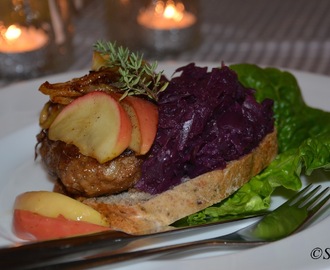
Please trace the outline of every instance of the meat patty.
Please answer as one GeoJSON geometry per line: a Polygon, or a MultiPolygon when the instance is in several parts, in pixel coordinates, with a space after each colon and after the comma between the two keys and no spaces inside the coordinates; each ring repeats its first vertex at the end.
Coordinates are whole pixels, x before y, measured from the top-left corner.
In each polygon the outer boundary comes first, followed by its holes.
{"type": "Polygon", "coordinates": [[[81,154],[76,146],[59,141],[53,141],[49,139],[45,131],[42,131],[37,137],[39,144],[38,152],[41,157],[43,162],[51,176],[58,178],[64,186],[67,193],[74,196],[94,197],[97,196],[113,194],[121,192],[133,187],[141,175],[141,170],[142,158],[135,156],[134,152],[127,150],[118,157],[105,163],[101,164],[95,159],[81,154]]]}

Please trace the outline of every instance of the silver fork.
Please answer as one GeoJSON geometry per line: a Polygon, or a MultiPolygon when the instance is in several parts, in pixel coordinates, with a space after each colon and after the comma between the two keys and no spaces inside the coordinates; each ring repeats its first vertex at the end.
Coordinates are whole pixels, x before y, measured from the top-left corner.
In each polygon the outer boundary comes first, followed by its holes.
{"type": "Polygon", "coordinates": [[[221,246],[244,247],[255,246],[264,244],[281,239],[296,232],[312,218],[318,211],[330,198],[330,194],[325,197],[330,187],[324,189],[317,196],[316,194],[321,187],[320,185],[310,191],[312,185],[309,185],[275,210],[266,215],[260,220],[247,227],[226,235],[219,236],[214,238],[179,244],[155,248],[121,253],[117,250],[117,252],[102,250],[98,253],[91,256],[67,258],[63,257],[53,257],[36,263],[21,265],[21,269],[36,269],[39,267],[43,269],[79,269],[92,267],[107,264],[112,264],[137,259],[155,258],[161,255],[205,247],[217,247],[221,246]]]}

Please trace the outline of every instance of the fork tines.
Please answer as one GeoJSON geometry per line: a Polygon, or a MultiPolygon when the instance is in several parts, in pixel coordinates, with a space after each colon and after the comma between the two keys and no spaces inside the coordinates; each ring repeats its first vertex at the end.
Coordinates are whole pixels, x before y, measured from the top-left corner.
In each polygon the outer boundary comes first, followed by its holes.
{"type": "Polygon", "coordinates": [[[314,185],[310,184],[308,186],[304,188],[301,192],[297,193],[290,201],[290,205],[292,205],[296,204],[297,207],[304,208],[311,214],[316,212],[329,200],[330,196],[330,194],[321,200],[324,195],[329,191],[329,187],[326,188],[321,191],[318,195],[314,196],[320,190],[322,186],[320,185],[316,186],[312,191],[308,192],[312,187],[314,185]]]}

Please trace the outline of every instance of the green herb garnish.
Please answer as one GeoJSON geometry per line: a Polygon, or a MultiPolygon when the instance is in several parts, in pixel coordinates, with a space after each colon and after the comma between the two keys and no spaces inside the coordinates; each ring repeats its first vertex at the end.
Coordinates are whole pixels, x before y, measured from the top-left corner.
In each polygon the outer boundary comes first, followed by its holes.
{"type": "Polygon", "coordinates": [[[132,52],[128,49],[111,42],[107,42],[97,41],[94,45],[94,50],[98,52],[107,59],[105,66],[111,68],[117,68],[120,76],[119,81],[114,85],[124,91],[121,99],[131,95],[145,95],[157,101],[159,93],[165,90],[168,84],[168,81],[161,80],[163,72],[156,73],[155,71],[157,67],[157,62],[149,63],[143,60],[143,54],[132,52]]]}

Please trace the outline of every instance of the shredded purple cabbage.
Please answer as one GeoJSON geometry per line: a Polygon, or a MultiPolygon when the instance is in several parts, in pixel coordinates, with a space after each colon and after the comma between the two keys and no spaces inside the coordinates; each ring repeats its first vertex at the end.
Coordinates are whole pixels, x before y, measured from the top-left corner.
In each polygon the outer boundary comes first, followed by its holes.
{"type": "Polygon", "coordinates": [[[197,67],[193,63],[176,70],[182,74],[172,79],[167,88],[159,97],[159,122],[157,135],[149,155],[142,165],[142,176],[136,185],[137,189],[153,194],[157,194],[167,190],[174,186],[180,184],[184,179],[192,178],[212,170],[225,168],[228,161],[235,160],[248,153],[258,145],[265,135],[273,131],[274,123],[272,108],[273,104],[272,100],[267,99],[260,103],[256,102],[253,90],[244,87],[239,83],[236,73],[225,66],[209,71],[205,68],[197,67]]]}

